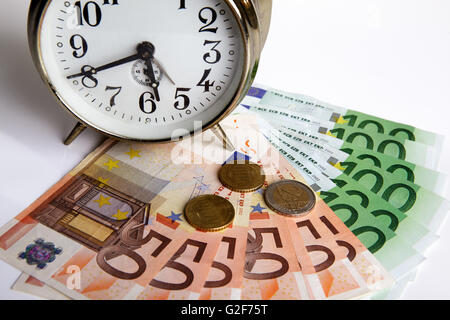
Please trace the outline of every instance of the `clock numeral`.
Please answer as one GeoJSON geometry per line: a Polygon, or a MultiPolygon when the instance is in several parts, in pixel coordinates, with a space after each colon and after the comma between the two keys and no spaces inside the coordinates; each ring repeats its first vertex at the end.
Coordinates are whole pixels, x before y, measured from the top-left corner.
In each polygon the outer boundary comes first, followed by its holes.
{"type": "Polygon", "coordinates": [[[184,110],[188,108],[190,104],[190,100],[188,96],[184,94],[180,94],[179,92],[189,92],[190,90],[190,88],[177,88],[176,91],[175,95],[175,99],[182,98],[182,103],[181,105],[180,101],[176,101],[174,104],[175,109],[180,110],[184,110]]]}
{"type": "Polygon", "coordinates": [[[84,6],[84,8],[81,4],[81,0],[74,3],[77,11],[78,21],[78,25],[83,27],[84,23],[82,22],[86,22],[89,26],[94,27],[98,26],[100,23],[102,18],[102,14],[100,6],[95,2],[91,1],[87,2],[84,6]]]}
{"type": "Polygon", "coordinates": [[[180,5],[179,10],[184,9],[186,9],[186,1],[184,0],[180,0],[180,5]]]}
{"type": "Polygon", "coordinates": [[[215,81],[211,82],[208,80],[207,79],[211,71],[211,69],[205,69],[202,78],[197,85],[197,86],[202,87],[204,87],[204,92],[208,92],[211,90],[209,90],[211,86],[214,86],[215,81]]]}
{"type": "Polygon", "coordinates": [[[88,48],[88,45],[86,40],[80,35],[76,34],[71,37],[69,43],[73,50],[74,48],[73,55],[76,58],[80,58],[84,57],[87,52],[88,48]]]}
{"type": "Polygon", "coordinates": [[[198,32],[208,32],[217,33],[218,27],[214,28],[207,28],[210,27],[217,19],[217,13],[213,8],[209,7],[205,7],[199,11],[199,18],[202,23],[206,25],[200,28],[198,32]],[[210,16],[208,16],[206,12],[210,12],[210,16]],[[205,17],[206,14],[207,16],[205,17]]]}
{"type": "Polygon", "coordinates": [[[220,61],[221,57],[221,53],[215,48],[222,42],[220,41],[215,41],[205,40],[204,45],[204,46],[212,44],[215,44],[210,51],[212,51],[208,53],[207,53],[203,56],[203,60],[207,63],[210,64],[214,64],[220,61]],[[210,53],[213,52],[215,53],[214,59],[211,59],[212,54],[210,53]]]}
{"type": "Polygon", "coordinates": [[[140,97],[139,101],[139,105],[142,112],[148,114],[150,114],[156,111],[156,107],[155,96],[150,92],[144,92],[140,97]],[[148,109],[150,106],[150,111],[148,111],[148,109]]]}
{"type": "Polygon", "coordinates": [[[116,90],[118,91],[114,94],[113,95],[110,100],[110,106],[112,107],[116,105],[115,100],[115,99],[120,93],[122,89],[122,87],[115,87],[107,86],[105,89],[105,91],[116,90]]]}
{"type": "Polygon", "coordinates": [[[82,82],[83,85],[87,88],[93,88],[97,87],[98,83],[98,81],[93,75],[94,68],[92,66],[86,65],[82,67],[81,71],[83,75],[82,82]]]}

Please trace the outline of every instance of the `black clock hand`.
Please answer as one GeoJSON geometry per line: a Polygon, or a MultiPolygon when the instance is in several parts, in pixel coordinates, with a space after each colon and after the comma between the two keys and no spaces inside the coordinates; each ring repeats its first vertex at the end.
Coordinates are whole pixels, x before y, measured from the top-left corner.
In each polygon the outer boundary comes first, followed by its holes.
{"type": "Polygon", "coordinates": [[[91,67],[90,71],[86,72],[82,72],[68,76],[67,79],[78,78],[76,77],[84,76],[88,73],[91,74],[95,74],[101,71],[109,69],[123,64],[137,60],[141,58],[141,54],[135,54],[128,57],[112,62],[96,68],[91,67]]]}
{"type": "Polygon", "coordinates": [[[153,57],[154,47],[151,43],[147,42],[142,42],[137,47],[137,53],[132,55],[115,61],[101,66],[97,68],[94,68],[90,66],[83,66],[82,72],[67,76],[67,79],[77,78],[78,77],[95,74],[102,71],[121,65],[140,59],[147,60],[153,57]],[[88,67],[91,68],[87,71],[84,71],[88,67]]]}
{"type": "Polygon", "coordinates": [[[155,98],[158,102],[160,101],[159,90],[158,92],[159,82],[156,80],[152,63],[153,57],[150,58],[145,60],[145,64],[147,68],[147,70],[146,75],[149,76],[150,80],[150,84],[154,91],[155,98]]]}

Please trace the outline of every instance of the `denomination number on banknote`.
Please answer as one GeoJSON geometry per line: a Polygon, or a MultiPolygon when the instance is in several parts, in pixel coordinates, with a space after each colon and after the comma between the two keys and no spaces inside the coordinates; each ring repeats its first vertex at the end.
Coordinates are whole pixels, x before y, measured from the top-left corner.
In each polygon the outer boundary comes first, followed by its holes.
{"type": "MultiPolygon", "coordinates": [[[[233,278],[233,274],[231,269],[226,265],[220,262],[214,261],[211,267],[222,271],[224,275],[222,279],[206,281],[204,287],[207,288],[217,288],[226,286],[233,278]]],[[[227,259],[233,260],[235,256],[236,244],[236,238],[230,237],[223,237],[222,242],[228,243],[227,259]]]]}
{"type": "MultiPolygon", "coordinates": [[[[138,230],[145,227],[144,223],[133,224],[129,223],[122,231],[120,235],[121,242],[117,245],[114,245],[103,248],[97,255],[97,262],[100,268],[109,274],[117,278],[129,280],[138,278],[147,270],[147,263],[143,257],[128,247],[136,248],[149,243],[152,239],[156,239],[159,243],[150,255],[156,259],[164,250],[168,246],[172,240],[154,230],[150,230],[145,237],[141,238],[134,236],[138,230]],[[109,261],[120,256],[125,256],[133,260],[138,265],[138,270],[132,273],[122,271],[111,265],[109,261]]],[[[166,264],[164,268],[171,268],[177,270],[185,275],[185,281],[181,283],[169,283],[154,279],[149,284],[155,287],[168,290],[182,290],[190,286],[194,279],[194,275],[191,269],[187,266],[174,260],[183,255],[189,245],[198,248],[192,262],[200,263],[207,246],[207,243],[191,239],[187,239],[166,264]]],[[[227,281],[230,276],[227,272],[224,280],[227,281]]],[[[217,269],[221,267],[216,265],[217,269]]]]}
{"type": "MultiPolygon", "coordinates": [[[[367,129],[368,126],[372,125],[376,128],[376,132],[379,133],[384,134],[385,130],[383,125],[377,121],[373,120],[362,120],[357,127],[361,129],[367,129]]],[[[413,141],[415,141],[415,137],[414,133],[407,129],[403,128],[395,128],[388,133],[388,135],[392,136],[396,136],[400,133],[402,133],[406,134],[407,139],[413,141]]],[[[346,115],[342,117],[345,118],[343,119],[350,121],[346,124],[349,126],[354,127],[358,119],[358,115],[346,115]]]]}
{"type": "Polygon", "coordinates": [[[151,229],[147,236],[142,239],[135,239],[130,236],[130,232],[137,229],[137,227],[141,227],[141,225],[133,227],[125,227],[121,234],[121,239],[124,245],[114,245],[103,248],[97,255],[97,262],[100,268],[109,274],[117,278],[129,280],[138,278],[145,272],[147,265],[143,257],[127,247],[128,246],[134,247],[144,245],[154,239],[158,240],[160,243],[151,254],[154,257],[158,257],[172,240],[159,233],[151,229]],[[138,271],[131,273],[125,272],[118,269],[110,264],[108,261],[119,256],[126,256],[135,261],[138,267],[138,271]]]}
{"type": "Polygon", "coordinates": [[[154,287],[167,290],[182,290],[187,288],[191,285],[194,280],[194,274],[190,268],[185,265],[181,263],[176,261],[179,257],[183,255],[189,245],[197,248],[197,251],[193,259],[193,262],[198,263],[200,262],[205,252],[206,248],[208,244],[207,243],[191,239],[187,239],[184,243],[165,265],[164,268],[169,268],[174,269],[184,274],[185,278],[185,281],[181,283],[171,283],[154,279],[148,284],[154,287]]]}
{"type": "MultiPolygon", "coordinates": [[[[336,257],[332,249],[320,244],[312,244],[305,247],[309,253],[314,252],[321,252],[326,254],[327,258],[322,262],[314,266],[316,273],[327,269],[333,265],[336,259],[336,257]]],[[[305,220],[297,222],[297,226],[299,230],[302,228],[306,228],[316,240],[323,238],[322,237],[315,227],[311,220],[305,220]]],[[[336,242],[339,247],[343,247],[348,250],[347,257],[351,262],[356,256],[356,250],[351,244],[346,241],[340,240],[336,240],[336,242]]],[[[336,228],[325,216],[321,216],[320,219],[323,224],[335,235],[339,234],[339,232],[336,228]]]]}
{"type": "MultiPolygon", "coordinates": [[[[376,147],[374,140],[369,134],[362,132],[354,132],[345,137],[346,131],[344,128],[336,128],[329,131],[333,134],[339,139],[343,140],[349,143],[354,143],[357,138],[364,140],[364,148],[371,150],[375,150],[380,153],[386,153],[386,149],[391,145],[398,150],[395,155],[398,159],[405,160],[406,156],[406,150],[404,145],[399,141],[389,139],[381,141],[376,147]]],[[[395,153],[388,153],[393,155],[395,153]]]]}
{"type": "MultiPolygon", "coordinates": [[[[403,172],[402,177],[406,180],[414,183],[415,179],[414,171],[409,167],[403,164],[395,163],[384,169],[388,172],[394,174],[399,171],[403,172]]],[[[354,156],[360,160],[367,160],[374,166],[383,169],[381,160],[376,156],[372,154],[362,153],[355,155],[355,150],[351,148],[347,147],[340,150],[354,156]]],[[[347,174],[351,173],[356,166],[356,163],[352,162],[345,162],[348,164],[344,171],[347,174]]]]}
{"type": "MultiPolygon", "coordinates": [[[[350,204],[341,202],[342,200],[336,193],[332,192],[328,192],[322,191],[320,195],[326,204],[327,203],[332,210],[341,218],[346,226],[352,231],[355,236],[359,236],[366,233],[374,233],[377,237],[375,242],[370,246],[368,246],[368,250],[372,253],[376,252],[383,247],[386,242],[387,238],[383,231],[376,227],[371,225],[364,225],[357,228],[352,228],[353,225],[358,221],[359,217],[359,212],[350,204]],[[343,217],[338,214],[341,210],[348,214],[349,212],[349,217],[344,221],[343,217]]],[[[383,214],[380,210],[376,211],[371,213],[376,217],[383,214]]],[[[397,225],[392,226],[392,222],[390,227],[396,228],[397,225]]]]}
{"type": "Polygon", "coordinates": [[[274,227],[272,228],[254,228],[253,231],[256,237],[253,237],[249,232],[248,237],[248,243],[246,253],[246,260],[245,264],[244,277],[248,279],[257,280],[275,279],[284,275],[289,271],[289,263],[285,258],[277,254],[268,252],[261,252],[264,246],[262,234],[266,233],[272,235],[276,248],[283,248],[283,244],[281,238],[278,228],[274,227]],[[275,260],[281,264],[279,269],[275,271],[271,271],[263,273],[252,273],[253,268],[258,260],[275,260]]]}
{"type": "MultiPolygon", "coordinates": [[[[372,180],[372,186],[366,186],[369,190],[378,195],[379,193],[383,199],[390,203],[401,211],[406,212],[413,207],[417,199],[417,194],[414,188],[404,183],[393,183],[386,185],[387,184],[381,173],[371,169],[362,169],[354,171],[358,166],[354,163],[341,162],[341,165],[347,167],[349,170],[345,173],[350,176],[355,180],[360,182],[363,185],[370,184],[372,180]],[[362,180],[364,179],[365,183],[362,180]]],[[[391,170],[396,170],[397,167],[391,168],[391,170]]]]}

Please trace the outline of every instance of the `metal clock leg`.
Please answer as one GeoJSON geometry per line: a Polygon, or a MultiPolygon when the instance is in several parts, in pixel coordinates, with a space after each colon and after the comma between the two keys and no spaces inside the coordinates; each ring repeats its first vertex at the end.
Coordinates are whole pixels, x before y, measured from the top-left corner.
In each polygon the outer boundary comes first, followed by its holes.
{"type": "Polygon", "coordinates": [[[222,141],[223,143],[224,148],[230,151],[234,151],[235,149],[234,145],[232,143],[221,126],[222,125],[218,124],[211,128],[212,132],[216,135],[218,139],[222,141]]]}
{"type": "Polygon", "coordinates": [[[65,145],[68,145],[72,143],[87,127],[87,126],[82,123],[78,122],[64,142],[65,145]]]}

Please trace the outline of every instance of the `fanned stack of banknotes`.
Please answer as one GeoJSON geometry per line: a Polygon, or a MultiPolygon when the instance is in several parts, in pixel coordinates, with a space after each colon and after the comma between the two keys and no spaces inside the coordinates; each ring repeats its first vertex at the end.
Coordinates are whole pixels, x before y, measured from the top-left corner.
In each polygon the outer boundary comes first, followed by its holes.
{"type": "MultiPolygon", "coordinates": [[[[197,300],[232,299],[393,299],[400,295],[409,281],[413,281],[417,267],[424,261],[424,251],[438,239],[437,232],[449,210],[449,202],[438,193],[445,189],[446,177],[435,170],[444,137],[409,126],[329,104],[306,96],[253,86],[239,108],[221,123],[235,150],[230,150],[209,131],[181,141],[161,145],[106,141],[27,209],[0,229],[0,257],[24,272],[12,288],[49,299],[193,299],[197,300]],[[203,195],[218,195],[233,205],[235,216],[230,226],[210,232],[192,226],[186,218],[186,204],[203,195]],[[280,181],[306,184],[312,192],[308,204],[315,204],[302,214],[283,214],[268,203],[268,190],[280,181]],[[240,160],[258,165],[265,178],[262,187],[248,192],[232,190],[218,177],[222,167],[240,160]]],[[[304,196],[281,188],[278,197],[294,207],[302,203],[304,196]]],[[[219,212],[213,207],[206,209],[206,220],[214,218],[219,212]]]]}

